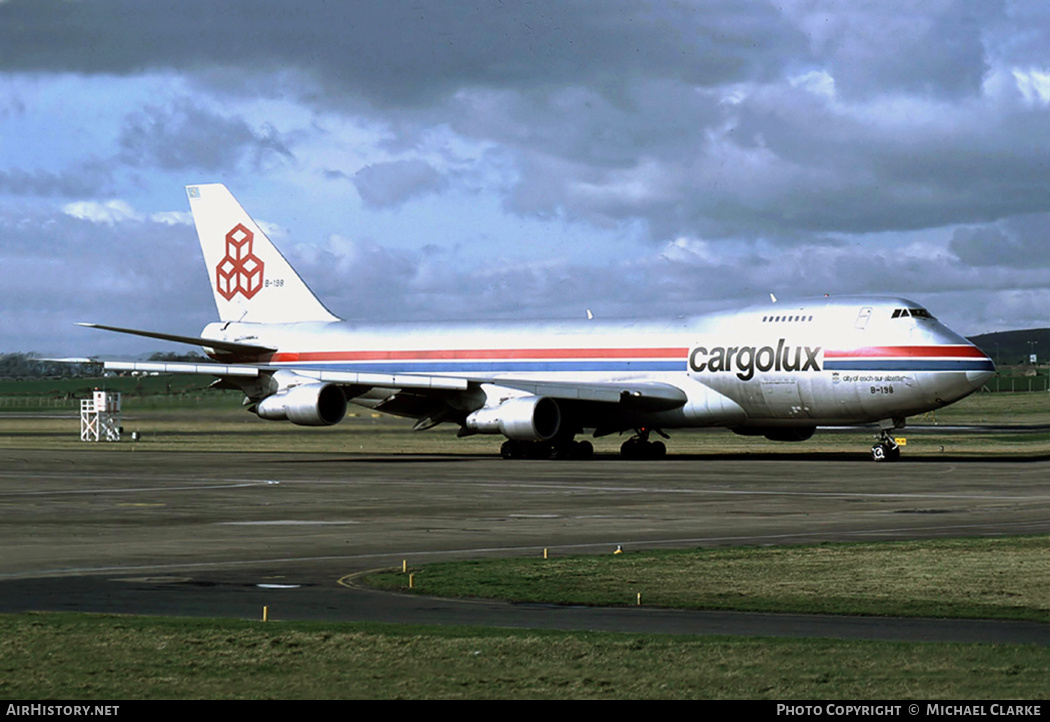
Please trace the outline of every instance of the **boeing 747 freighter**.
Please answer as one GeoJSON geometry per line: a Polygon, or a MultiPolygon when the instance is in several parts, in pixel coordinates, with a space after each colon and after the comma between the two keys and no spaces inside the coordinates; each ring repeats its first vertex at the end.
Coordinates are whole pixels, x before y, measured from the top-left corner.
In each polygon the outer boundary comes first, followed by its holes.
{"type": "Polygon", "coordinates": [[[415,419],[416,430],[447,423],[457,425],[459,435],[490,434],[506,437],[500,452],[506,458],[590,458],[594,446],[579,435],[631,434],[620,449],[625,458],[661,458],[666,445],[650,436],[683,427],[718,427],[779,441],[804,441],[822,426],[875,425],[880,433],[871,453],[876,462],[900,458],[893,434],[911,416],[946,406],[978,390],[995,373],[992,361],[972,344],[940,323],[923,306],[902,298],[849,297],[763,305],[730,312],[665,321],[619,321],[372,324],[340,320],[323,305],[224,185],[186,187],[220,319],[194,337],[89,324],[94,327],[202,346],[214,363],[105,362],[106,369],[214,375],[220,387],[241,389],[257,416],[304,425],[334,425],[343,419],[349,403],[415,419]]]}

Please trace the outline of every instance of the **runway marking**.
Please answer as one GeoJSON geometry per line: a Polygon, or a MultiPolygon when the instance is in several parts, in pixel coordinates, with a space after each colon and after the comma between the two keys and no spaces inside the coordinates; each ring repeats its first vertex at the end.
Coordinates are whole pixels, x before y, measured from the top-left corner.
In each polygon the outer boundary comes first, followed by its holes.
{"type": "Polygon", "coordinates": [[[146,492],[153,493],[173,491],[193,491],[271,486],[280,482],[264,481],[240,480],[242,481],[229,481],[225,483],[204,483],[199,485],[183,486],[165,486],[143,487],[113,488],[71,489],[62,490],[22,491],[0,492],[0,497],[43,496],[70,495],[86,494],[91,495],[110,493],[137,493],[146,492]]]}
{"type": "Polygon", "coordinates": [[[313,525],[352,525],[361,524],[362,522],[354,520],[337,521],[305,520],[273,520],[271,521],[244,521],[216,522],[216,525],[245,526],[250,526],[313,525]]]}
{"type": "MultiPolygon", "coordinates": [[[[583,484],[562,484],[550,482],[463,481],[459,484],[496,489],[532,489],[545,492],[625,493],[663,495],[782,496],[786,497],[929,500],[1028,501],[1050,500],[1050,494],[1033,495],[959,494],[887,492],[878,493],[833,491],[827,492],[786,490],[782,489],[760,490],[714,488],[667,488],[636,486],[599,486],[583,484]]],[[[291,481],[230,479],[202,483],[198,485],[77,489],[0,492],[0,498],[8,498],[77,495],[122,494],[126,493],[218,490],[282,485],[297,486],[316,484],[330,485],[337,483],[326,480],[295,480],[291,481]]],[[[402,482],[383,480],[383,486],[401,485],[424,486],[422,482],[402,482]]],[[[450,499],[459,495],[448,494],[450,499]]],[[[0,477],[8,475],[0,472],[0,477]]]]}
{"type": "MultiPolygon", "coordinates": [[[[561,484],[553,482],[517,482],[462,479],[458,484],[498,489],[533,489],[546,492],[551,491],[605,493],[630,493],[745,496],[784,496],[830,498],[943,499],[1023,501],[1050,499],[1050,495],[999,495],[884,492],[886,493],[801,491],[780,489],[758,490],[716,488],[667,488],[636,486],[597,486],[589,484],[561,484]]],[[[47,496],[87,494],[218,490],[287,484],[288,486],[325,485],[349,486],[350,482],[342,481],[305,479],[299,480],[220,479],[204,480],[199,484],[185,485],[185,477],[172,477],[173,481],[183,482],[182,486],[165,486],[114,488],[8,491],[0,492],[0,497],[47,496]]],[[[57,479],[56,474],[40,473],[26,475],[15,472],[0,472],[0,478],[36,478],[57,479]]],[[[429,484],[418,481],[384,479],[381,483],[385,486],[393,485],[419,487],[429,484]]],[[[165,477],[150,477],[162,482],[165,477]]]]}
{"type": "Polygon", "coordinates": [[[537,483],[519,482],[484,482],[478,485],[500,488],[535,488],[550,491],[573,491],[662,494],[733,495],[821,497],[876,498],[999,500],[1014,500],[1019,501],[1050,500],[1050,495],[1025,495],[1021,496],[1007,495],[916,493],[816,492],[782,490],[754,490],[697,488],[683,489],[674,489],[643,487],[569,485],[546,482],[537,483]]]}

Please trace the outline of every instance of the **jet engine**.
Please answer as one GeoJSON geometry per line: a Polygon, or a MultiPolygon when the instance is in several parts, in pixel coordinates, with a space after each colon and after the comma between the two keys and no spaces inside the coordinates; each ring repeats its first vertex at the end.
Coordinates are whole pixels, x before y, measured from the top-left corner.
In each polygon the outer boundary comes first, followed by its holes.
{"type": "Polygon", "coordinates": [[[333,425],[341,421],[345,415],[347,408],[346,397],[339,386],[325,383],[308,383],[284,389],[262,399],[255,407],[255,413],[262,418],[272,420],[288,420],[294,424],[308,426],[326,426],[333,425]]]}
{"type": "Polygon", "coordinates": [[[496,406],[482,408],[468,415],[465,420],[465,427],[475,432],[493,434],[500,433],[512,440],[525,441],[545,441],[554,437],[560,428],[561,420],[561,413],[556,400],[546,397],[527,396],[508,400],[496,406]]]}

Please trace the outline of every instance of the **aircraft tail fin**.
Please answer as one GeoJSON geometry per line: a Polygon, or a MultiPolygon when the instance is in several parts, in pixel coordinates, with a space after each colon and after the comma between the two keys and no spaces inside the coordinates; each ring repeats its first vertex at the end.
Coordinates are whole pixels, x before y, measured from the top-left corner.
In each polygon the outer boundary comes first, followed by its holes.
{"type": "Polygon", "coordinates": [[[225,322],[284,323],[310,321],[339,321],[317,298],[252,218],[244,210],[223,184],[188,185],[186,190],[208,272],[220,320],[225,322]]]}

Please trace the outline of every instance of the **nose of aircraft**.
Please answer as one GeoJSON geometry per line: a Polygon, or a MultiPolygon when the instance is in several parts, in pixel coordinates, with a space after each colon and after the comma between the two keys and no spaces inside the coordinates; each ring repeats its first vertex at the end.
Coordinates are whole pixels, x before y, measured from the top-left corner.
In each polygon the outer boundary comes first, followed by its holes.
{"type": "Polygon", "coordinates": [[[991,358],[989,357],[974,346],[975,353],[975,360],[978,364],[977,367],[966,371],[966,377],[968,382],[974,390],[979,389],[987,383],[995,375],[995,365],[991,358]]]}

